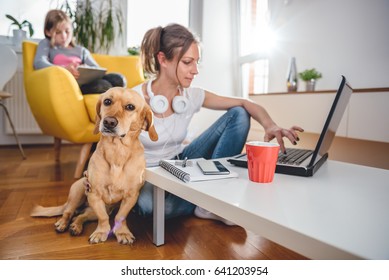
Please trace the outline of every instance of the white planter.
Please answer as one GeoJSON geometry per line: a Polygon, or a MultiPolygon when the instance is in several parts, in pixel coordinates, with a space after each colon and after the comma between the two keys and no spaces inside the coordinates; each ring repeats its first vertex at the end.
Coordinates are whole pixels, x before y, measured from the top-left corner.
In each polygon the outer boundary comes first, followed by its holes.
{"type": "Polygon", "coordinates": [[[14,29],[13,32],[13,45],[15,45],[17,47],[21,47],[22,41],[26,39],[27,37],[27,32],[23,30],[18,29],[14,29]]]}
{"type": "Polygon", "coordinates": [[[309,80],[311,81],[306,81],[306,91],[310,92],[315,91],[316,80],[314,79],[309,80]]]}

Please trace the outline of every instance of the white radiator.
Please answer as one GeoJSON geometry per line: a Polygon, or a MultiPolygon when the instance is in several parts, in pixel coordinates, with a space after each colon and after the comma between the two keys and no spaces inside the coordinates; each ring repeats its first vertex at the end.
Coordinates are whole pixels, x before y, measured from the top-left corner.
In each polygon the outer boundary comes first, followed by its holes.
{"type": "MultiPolygon", "coordinates": [[[[23,73],[21,69],[18,69],[13,78],[7,83],[5,87],[5,91],[10,93],[14,96],[5,100],[5,103],[8,110],[16,131],[19,134],[42,134],[42,133],[33,116],[30,110],[28,103],[26,99],[24,88],[23,73]]],[[[5,125],[5,129],[7,134],[12,134],[12,129],[6,117],[4,117],[5,125]]]]}

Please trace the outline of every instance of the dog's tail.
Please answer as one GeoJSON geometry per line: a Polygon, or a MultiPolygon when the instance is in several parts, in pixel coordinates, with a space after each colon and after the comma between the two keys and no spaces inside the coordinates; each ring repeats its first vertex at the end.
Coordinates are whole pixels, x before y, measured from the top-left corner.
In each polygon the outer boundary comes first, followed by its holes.
{"type": "Polygon", "coordinates": [[[64,205],[49,207],[44,207],[39,205],[35,205],[30,214],[30,216],[35,217],[48,217],[59,216],[63,214],[65,207],[66,204],[62,204],[64,205]]]}

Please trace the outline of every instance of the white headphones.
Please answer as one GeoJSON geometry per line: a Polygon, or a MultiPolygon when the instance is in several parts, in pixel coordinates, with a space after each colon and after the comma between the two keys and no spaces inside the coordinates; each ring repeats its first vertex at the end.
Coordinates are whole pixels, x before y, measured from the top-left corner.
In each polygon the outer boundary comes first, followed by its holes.
{"type": "MultiPolygon", "coordinates": [[[[167,111],[169,104],[169,103],[166,97],[162,95],[155,95],[152,91],[151,86],[152,80],[149,80],[147,84],[147,92],[150,98],[150,106],[154,113],[162,114],[167,111]]],[[[180,95],[173,98],[172,107],[175,113],[180,114],[184,113],[188,108],[189,104],[188,100],[184,95],[180,95]]]]}

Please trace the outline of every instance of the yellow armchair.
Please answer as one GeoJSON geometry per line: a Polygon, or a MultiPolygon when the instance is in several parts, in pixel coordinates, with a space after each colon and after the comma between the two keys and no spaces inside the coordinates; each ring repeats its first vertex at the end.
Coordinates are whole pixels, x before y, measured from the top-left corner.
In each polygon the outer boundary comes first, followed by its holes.
{"type": "MultiPolygon", "coordinates": [[[[77,164],[74,176],[76,178],[81,177],[84,166],[89,156],[90,149],[93,142],[97,142],[100,136],[93,134],[96,106],[99,94],[82,95],[79,87],[75,79],[68,71],[63,68],[58,66],[54,66],[38,70],[34,70],[33,63],[37,47],[37,43],[29,41],[23,41],[23,52],[24,81],[26,96],[33,115],[43,133],[54,137],[55,160],[59,162],[60,156],[61,139],[74,143],[83,144],[77,164]]],[[[127,78],[127,87],[132,87],[144,81],[143,71],[140,65],[139,57],[135,56],[112,56],[106,55],[92,54],[100,66],[107,68],[108,72],[117,72],[122,74],[127,78]]]]}

